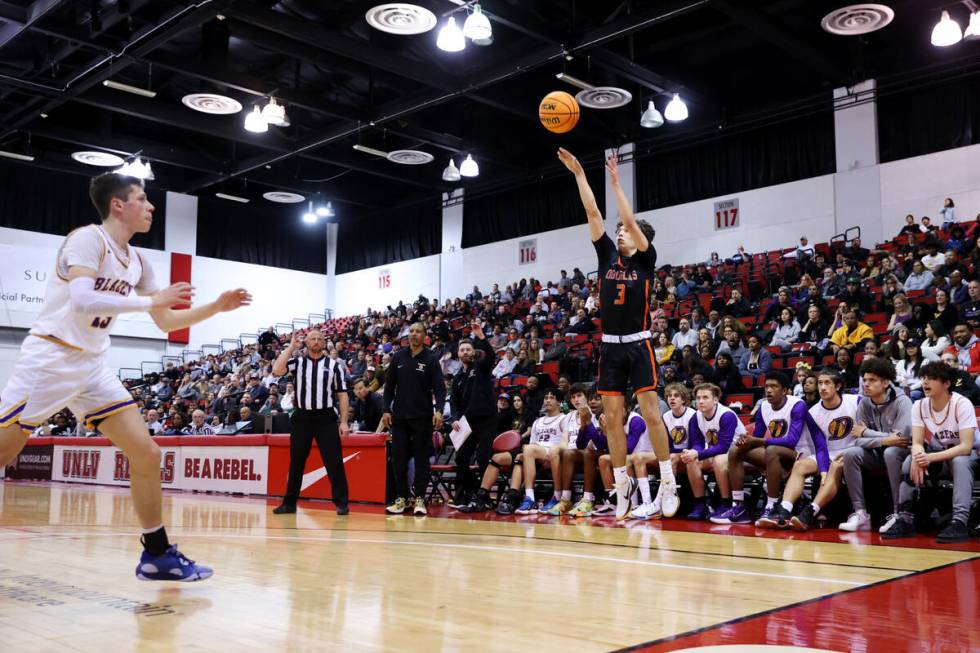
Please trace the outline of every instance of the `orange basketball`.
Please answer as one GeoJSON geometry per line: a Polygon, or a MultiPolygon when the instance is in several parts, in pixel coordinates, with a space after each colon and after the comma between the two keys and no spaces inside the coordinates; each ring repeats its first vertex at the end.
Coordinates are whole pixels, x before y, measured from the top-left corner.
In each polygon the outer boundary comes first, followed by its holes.
{"type": "Polygon", "coordinates": [[[543,126],[550,131],[556,133],[565,133],[573,129],[579,120],[580,112],[579,105],[573,96],[563,91],[552,91],[541,100],[539,107],[539,118],[543,126]]]}

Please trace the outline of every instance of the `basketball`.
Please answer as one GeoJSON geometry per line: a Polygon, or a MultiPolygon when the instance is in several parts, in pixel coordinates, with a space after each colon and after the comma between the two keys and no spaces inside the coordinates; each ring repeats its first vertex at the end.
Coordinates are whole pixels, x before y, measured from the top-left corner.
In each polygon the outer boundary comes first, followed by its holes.
{"type": "Polygon", "coordinates": [[[574,97],[567,92],[559,91],[552,91],[541,100],[539,107],[539,119],[545,128],[554,133],[566,133],[573,129],[579,120],[580,112],[579,106],[574,97]]]}

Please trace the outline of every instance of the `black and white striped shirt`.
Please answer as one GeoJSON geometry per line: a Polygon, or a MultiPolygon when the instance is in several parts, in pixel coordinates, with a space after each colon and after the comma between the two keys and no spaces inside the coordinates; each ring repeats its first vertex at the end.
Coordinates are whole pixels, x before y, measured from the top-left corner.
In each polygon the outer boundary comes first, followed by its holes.
{"type": "Polygon", "coordinates": [[[295,377],[295,405],[298,410],[322,410],[335,408],[335,392],[347,392],[345,367],[342,362],[325,356],[315,360],[307,356],[291,358],[287,363],[287,370],[295,377]]]}

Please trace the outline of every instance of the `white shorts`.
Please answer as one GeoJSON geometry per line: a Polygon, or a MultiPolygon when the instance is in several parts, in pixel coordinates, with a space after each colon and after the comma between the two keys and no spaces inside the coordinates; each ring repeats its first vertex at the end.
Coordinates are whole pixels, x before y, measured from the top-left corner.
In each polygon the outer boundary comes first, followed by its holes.
{"type": "Polygon", "coordinates": [[[106,365],[101,354],[94,354],[38,336],[29,335],[25,339],[12,374],[0,395],[0,429],[18,422],[24,431],[32,431],[51,416],[67,406],[86,428],[94,428],[94,423],[136,405],[131,395],[116,376],[106,365]]]}

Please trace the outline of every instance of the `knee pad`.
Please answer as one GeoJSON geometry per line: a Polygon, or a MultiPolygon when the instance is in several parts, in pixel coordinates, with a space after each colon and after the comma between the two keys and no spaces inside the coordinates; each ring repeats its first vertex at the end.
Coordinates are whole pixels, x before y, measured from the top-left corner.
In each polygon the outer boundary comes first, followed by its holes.
{"type": "Polygon", "coordinates": [[[498,471],[502,469],[501,465],[491,458],[489,462],[488,461],[488,466],[491,466],[497,469],[498,471]]]}

